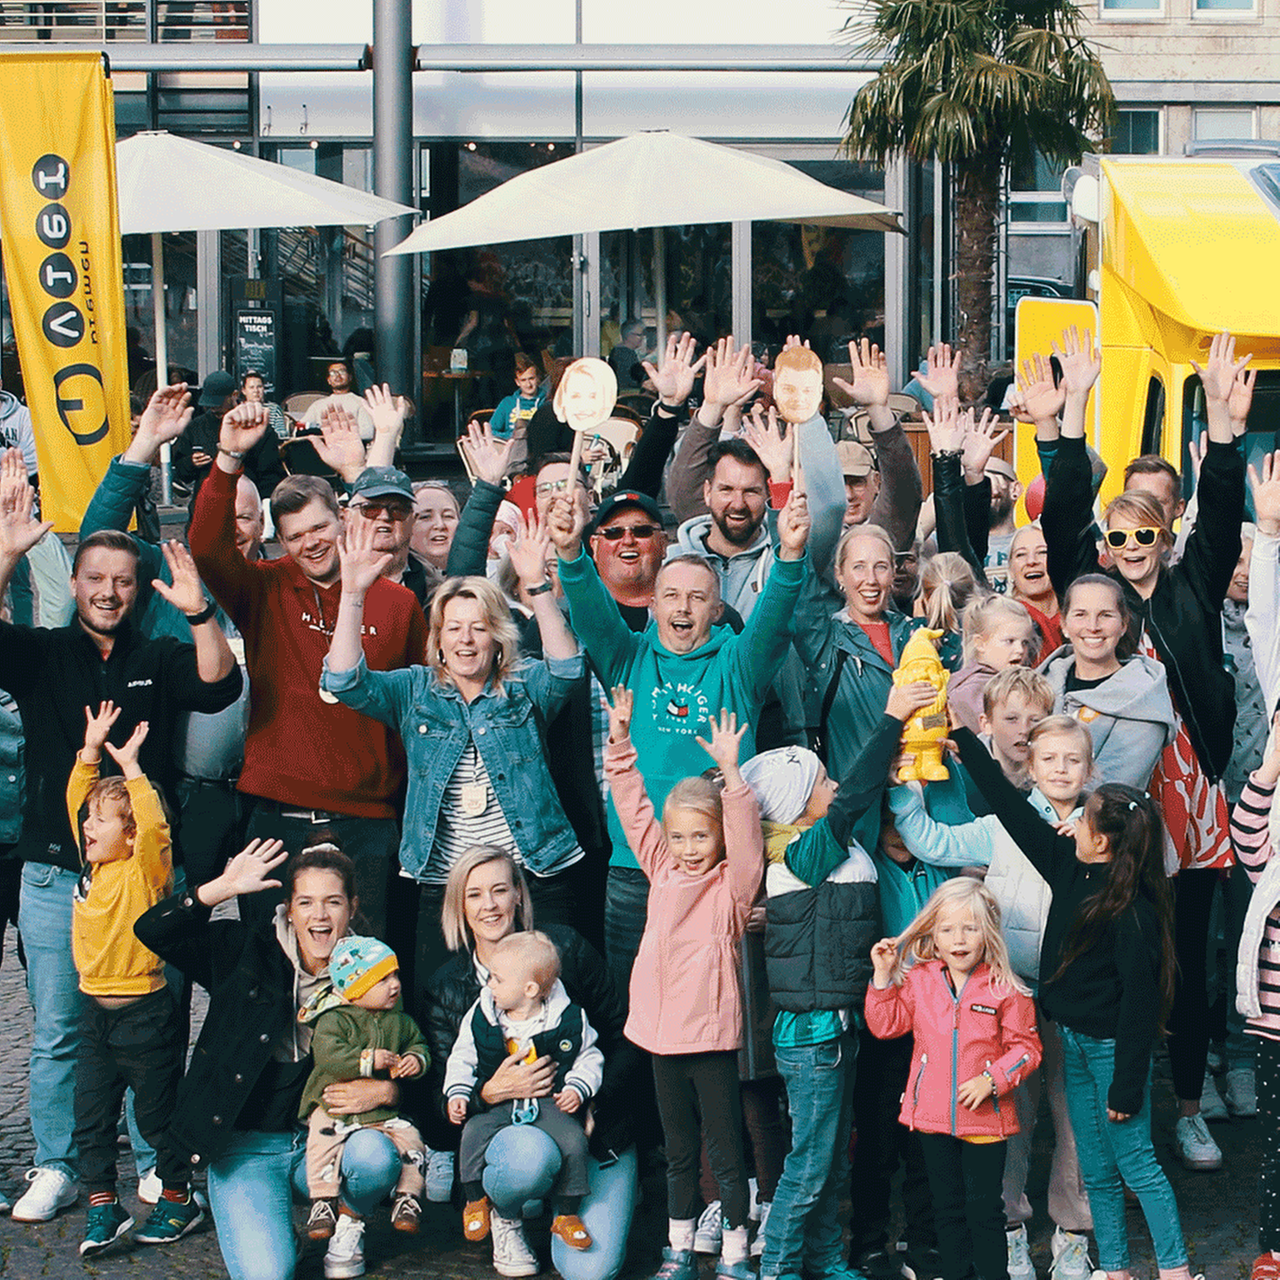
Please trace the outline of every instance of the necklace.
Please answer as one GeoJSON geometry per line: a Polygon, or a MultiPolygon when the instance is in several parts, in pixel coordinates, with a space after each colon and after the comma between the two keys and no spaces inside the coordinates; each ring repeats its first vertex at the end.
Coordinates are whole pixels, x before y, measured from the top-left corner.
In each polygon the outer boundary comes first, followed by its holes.
{"type": "MultiPolygon", "coordinates": [[[[310,583],[316,607],[316,616],[319,628],[322,634],[328,641],[332,639],[334,628],[327,623],[324,612],[323,600],[319,591],[314,582],[310,583]]],[[[319,686],[318,691],[320,699],[327,704],[336,704],[340,701],[337,696],[319,686]]]]}

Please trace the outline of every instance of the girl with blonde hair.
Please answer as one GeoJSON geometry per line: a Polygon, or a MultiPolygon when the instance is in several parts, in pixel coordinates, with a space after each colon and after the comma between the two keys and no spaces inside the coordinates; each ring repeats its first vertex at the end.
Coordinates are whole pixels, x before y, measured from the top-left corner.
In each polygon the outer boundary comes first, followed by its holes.
{"type": "Polygon", "coordinates": [[[1028,666],[1039,646],[1030,615],[1021,603],[1001,595],[991,594],[971,601],[963,613],[963,651],[965,663],[951,680],[948,689],[948,703],[963,724],[977,733],[983,708],[983,693],[990,680],[1001,671],[1010,667],[1028,666]]]}

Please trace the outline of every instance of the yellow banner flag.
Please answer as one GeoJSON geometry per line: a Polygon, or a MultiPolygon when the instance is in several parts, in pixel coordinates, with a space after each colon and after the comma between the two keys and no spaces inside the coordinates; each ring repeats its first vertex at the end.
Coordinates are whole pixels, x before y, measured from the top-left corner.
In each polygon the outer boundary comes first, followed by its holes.
{"type": "Polygon", "coordinates": [[[122,269],[115,168],[115,125],[112,87],[101,54],[43,52],[39,55],[0,53],[0,236],[11,311],[28,404],[35,426],[43,515],[61,532],[73,532],[112,456],[124,450],[130,439],[122,269]]]}

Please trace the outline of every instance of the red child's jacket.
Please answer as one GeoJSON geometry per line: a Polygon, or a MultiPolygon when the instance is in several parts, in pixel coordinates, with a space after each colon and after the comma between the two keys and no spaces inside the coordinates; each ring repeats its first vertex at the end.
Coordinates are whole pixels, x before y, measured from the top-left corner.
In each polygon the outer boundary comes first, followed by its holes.
{"type": "Polygon", "coordinates": [[[956,1136],[1005,1138],[1019,1131],[1015,1108],[1006,1096],[1039,1065],[1042,1056],[1032,998],[1018,991],[994,985],[988,964],[980,964],[969,974],[959,995],[954,992],[941,960],[920,962],[908,971],[903,986],[868,987],[865,1010],[869,1028],[878,1038],[889,1039],[913,1032],[914,1048],[909,1080],[902,1099],[900,1121],[912,1129],[956,1136]],[[958,1085],[989,1070],[996,1083],[996,1097],[985,1099],[975,1112],[957,1102],[958,1085]]]}

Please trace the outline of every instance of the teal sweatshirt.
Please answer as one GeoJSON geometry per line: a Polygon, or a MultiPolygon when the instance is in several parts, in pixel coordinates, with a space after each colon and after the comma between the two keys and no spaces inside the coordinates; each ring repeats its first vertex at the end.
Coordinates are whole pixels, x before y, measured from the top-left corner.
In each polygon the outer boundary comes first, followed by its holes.
{"type": "MultiPolygon", "coordinates": [[[[559,577],[569,608],[571,624],[605,690],[625,684],[636,697],[630,734],[654,811],[661,816],[666,797],[677,782],[712,767],[711,757],[695,742],[698,735],[709,738],[709,721],[724,708],[749,725],[740,747],[741,760],[755,753],[754,734],[761,706],[789,648],[791,621],[807,571],[807,554],[797,561],[776,559],[761,597],[739,635],[726,626],[714,626],[708,641],[691,653],[678,655],[661,645],[653,621],[642,635],[631,631],[599,577],[593,561],[584,551],[573,562],[559,561],[559,577]]],[[[612,844],[611,866],[638,868],[610,796],[608,803],[608,826],[612,844]]]]}

